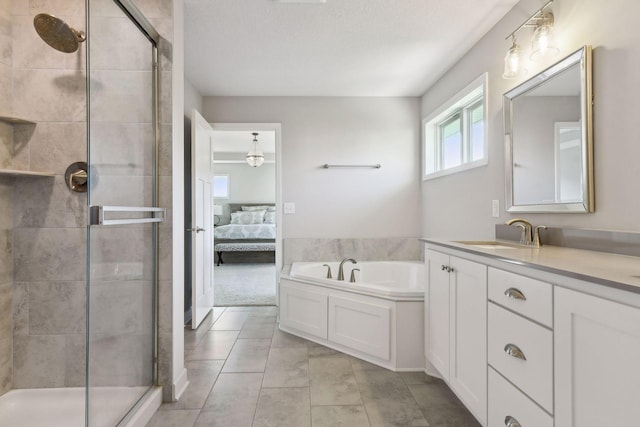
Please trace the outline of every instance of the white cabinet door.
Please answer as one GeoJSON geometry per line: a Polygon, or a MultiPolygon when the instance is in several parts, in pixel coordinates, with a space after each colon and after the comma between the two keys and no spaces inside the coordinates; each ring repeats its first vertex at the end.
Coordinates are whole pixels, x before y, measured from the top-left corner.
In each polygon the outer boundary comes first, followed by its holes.
{"type": "Polygon", "coordinates": [[[328,340],[388,361],[391,356],[390,348],[391,308],[376,304],[333,296],[329,296],[328,340]]]}
{"type": "Polygon", "coordinates": [[[280,324],[286,328],[290,328],[316,336],[323,339],[327,339],[327,304],[328,296],[323,294],[304,289],[300,289],[284,280],[281,280],[280,289],[280,324]]]}
{"type": "Polygon", "coordinates": [[[554,341],[556,426],[567,427],[634,426],[639,424],[640,414],[640,309],[613,302],[556,286],[554,307],[555,329],[554,341]]]}
{"type": "Polygon", "coordinates": [[[441,268],[449,266],[449,256],[441,253],[428,250],[427,257],[428,285],[425,289],[425,330],[427,334],[426,340],[427,346],[426,357],[446,381],[449,377],[449,352],[450,344],[449,339],[450,335],[449,324],[450,320],[449,313],[450,292],[449,285],[449,273],[441,268]]]}
{"type": "Polygon", "coordinates": [[[450,256],[449,266],[453,269],[450,273],[450,343],[449,384],[473,414],[480,420],[482,424],[486,424],[487,412],[487,266],[450,256]]]}

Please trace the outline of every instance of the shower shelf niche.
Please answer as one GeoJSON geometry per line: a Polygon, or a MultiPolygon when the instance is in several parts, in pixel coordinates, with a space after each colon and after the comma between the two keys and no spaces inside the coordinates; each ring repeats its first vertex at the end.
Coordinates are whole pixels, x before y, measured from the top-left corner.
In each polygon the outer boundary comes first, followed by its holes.
{"type": "Polygon", "coordinates": [[[37,123],[34,121],[17,117],[9,116],[4,116],[0,115],[0,122],[2,122],[14,125],[34,125],[37,123]]]}
{"type": "Polygon", "coordinates": [[[24,170],[4,169],[0,169],[0,176],[4,175],[17,176],[40,177],[54,177],[56,174],[48,172],[30,171],[24,170]]]}

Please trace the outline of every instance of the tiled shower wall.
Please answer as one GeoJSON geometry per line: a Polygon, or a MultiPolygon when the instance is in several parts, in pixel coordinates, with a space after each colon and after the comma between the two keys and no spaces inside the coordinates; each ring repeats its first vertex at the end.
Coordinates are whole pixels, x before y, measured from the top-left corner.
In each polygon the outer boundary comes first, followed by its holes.
{"type": "MultiPolygon", "coordinates": [[[[0,176],[0,396],[12,387],[13,357],[12,316],[13,258],[12,252],[13,230],[13,220],[12,203],[14,178],[7,176],[0,176]]],[[[10,115],[12,106],[11,99],[11,44],[11,14],[10,1],[0,1],[0,115],[10,115]]],[[[0,123],[0,168],[13,168],[13,128],[10,124],[0,123]]]]}
{"type": "MultiPolygon", "coordinates": [[[[38,125],[14,126],[0,123],[0,167],[53,172],[54,178],[0,177],[0,394],[12,388],[80,386],[84,384],[85,356],[85,322],[86,196],[68,191],[62,179],[67,166],[76,161],[86,160],[86,123],[85,44],[75,54],[66,54],[55,51],[38,38],[31,22],[37,13],[50,13],[60,17],[77,29],[85,29],[85,0],[0,0],[0,114],[18,116],[35,121],[38,125]]],[[[160,206],[171,208],[171,70],[172,0],[137,0],[137,5],[165,38],[160,47],[160,126],[161,134],[160,185],[160,206]]],[[[160,383],[171,384],[171,211],[161,229],[160,299],[162,304],[160,326],[160,383]]]]}
{"type": "Polygon", "coordinates": [[[73,27],[85,30],[84,0],[66,0],[50,1],[22,0],[13,2],[12,19],[13,115],[38,122],[35,126],[18,126],[14,136],[14,168],[49,172],[56,175],[52,178],[15,178],[13,199],[14,215],[14,239],[13,243],[14,275],[13,309],[14,315],[13,388],[29,388],[79,386],[84,385],[85,335],[86,195],[69,191],[64,182],[65,169],[73,162],[86,161],[86,137],[85,44],[74,54],[61,53],[46,45],[38,36],[33,27],[33,17],[39,13],[50,13],[60,17],[73,27]]]}
{"type": "Polygon", "coordinates": [[[172,250],[173,243],[172,212],[172,119],[172,84],[173,48],[172,44],[173,36],[173,0],[134,0],[137,6],[161,35],[161,41],[159,47],[159,123],[160,133],[158,178],[159,192],[159,206],[166,208],[166,220],[159,226],[159,263],[158,290],[159,294],[158,343],[158,384],[163,385],[163,397],[164,401],[170,401],[172,396],[173,370],[173,324],[172,313],[173,309],[172,250]]]}

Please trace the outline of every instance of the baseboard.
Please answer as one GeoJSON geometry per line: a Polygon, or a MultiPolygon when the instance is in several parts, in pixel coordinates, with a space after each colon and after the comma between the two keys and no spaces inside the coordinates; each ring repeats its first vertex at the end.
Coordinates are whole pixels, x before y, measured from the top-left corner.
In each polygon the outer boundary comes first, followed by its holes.
{"type": "Polygon", "coordinates": [[[182,395],[188,386],[189,384],[187,370],[185,367],[172,386],[172,401],[177,401],[182,395]]]}
{"type": "Polygon", "coordinates": [[[162,386],[157,386],[150,389],[139,404],[135,412],[126,422],[122,427],[145,427],[150,420],[162,404],[162,386]]]}

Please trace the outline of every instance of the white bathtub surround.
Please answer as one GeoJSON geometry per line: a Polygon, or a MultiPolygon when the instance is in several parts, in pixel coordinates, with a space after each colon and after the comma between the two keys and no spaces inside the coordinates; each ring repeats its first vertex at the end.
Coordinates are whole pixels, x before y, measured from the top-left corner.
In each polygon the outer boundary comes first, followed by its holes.
{"type": "Polygon", "coordinates": [[[385,260],[393,261],[412,260],[422,260],[422,247],[418,238],[406,237],[398,238],[352,238],[348,239],[336,238],[284,238],[284,264],[292,264],[296,262],[309,262],[321,259],[330,260],[340,260],[346,257],[352,257],[360,261],[385,260]]]}
{"type": "Polygon", "coordinates": [[[345,282],[326,278],[327,264],[331,267],[333,276],[337,277],[338,262],[293,263],[289,272],[283,271],[280,281],[280,329],[343,352],[394,371],[424,371],[423,341],[424,337],[424,288],[425,276],[424,265],[420,262],[404,261],[386,262],[362,262],[344,265],[345,282]],[[358,268],[355,283],[349,283],[352,268],[358,268]]]}
{"type": "MultiPolygon", "coordinates": [[[[85,387],[69,387],[67,388],[23,389],[11,390],[0,398],[0,426],[7,427],[80,427],[85,425],[85,387]]],[[[111,427],[117,425],[136,399],[145,391],[148,387],[100,387],[91,389],[90,393],[101,405],[91,408],[94,427],[111,427]]],[[[156,387],[147,392],[141,400],[139,410],[124,426],[128,427],[143,427],[149,420],[161,403],[161,393],[160,388],[156,387]]]]}

